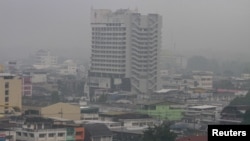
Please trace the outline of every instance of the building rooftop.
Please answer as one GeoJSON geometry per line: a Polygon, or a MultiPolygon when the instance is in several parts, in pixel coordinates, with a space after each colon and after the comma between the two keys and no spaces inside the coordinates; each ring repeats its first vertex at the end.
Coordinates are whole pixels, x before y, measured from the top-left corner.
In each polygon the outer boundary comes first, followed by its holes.
{"type": "Polygon", "coordinates": [[[178,89],[162,89],[154,92],[157,93],[166,93],[172,91],[178,91],[178,89]]]}
{"type": "Polygon", "coordinates": [[[89,133],[92,137],[103,136],[112,136],[112,133],[105,124],[97,123],[93,123],[95,124],[84,124],[84,127],[89,133]]]}
{"type": "Polygon", "coordinates": [[[0,73],[0,77],[11,76],[13,77],[16,76],[16,75],[8,73],[0,73]]]}
{"type": "Polygon", "coordinates": [[[135,128],[116,128],[110,129],[114,132],[118,132],[127,133],[136,134],[143,135],[143,132],[148,128],[143,127],[139,128],[139,127],[135,128]]]}
{"type": "Polygon", "coordinates": [[[188,108],[197,109],[203,109],[216,108],[218,106],[208,105],[202,105],[198,106],[193,106],[188,108]]]}

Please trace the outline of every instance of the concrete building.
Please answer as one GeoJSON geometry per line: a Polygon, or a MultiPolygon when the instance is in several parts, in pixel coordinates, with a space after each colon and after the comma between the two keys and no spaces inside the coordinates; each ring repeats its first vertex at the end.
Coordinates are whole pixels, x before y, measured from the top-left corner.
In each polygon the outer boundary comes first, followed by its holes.
{"type": "Polygon", "coordinates": [[[193,78],[195,82],[194,81],[195,85],[194,83],[195,86],[193,87],[198,87],[208,89],[212,89],[213,87],[213,72],[207,71],[194,71],[192,72],[193,74],[193,78]]]}
{"type": "Polygon", "coordinates": [[[65,141],[66,140],[67,132],[66,128],[53,128],[53,120],[39,117],[32,117],[30,118],[26,118],[21,128],[16,128],[16,140],[19,141],[63,141],[61,140],[65,141]]]}
{"type": "Polygon", "coordinates": [[[45,50],[40,49],[40,50],[37,51],[35,55],[35,63],[34,67],[37,69],[42,69],[55,66],[57,65],[57,58],[56,56],[52,56],[50,52],[51,51],[45,50]]]}
{"type": "Polygon", "coordinates": [[[17,74],[20,68],[20,62],[14,60],[12,61],[8,61],[6,65],[7,67],[7,72],[9,72],[13,74],[17,74]]]}
{"type": "Polygon", "coordinates": [[[21,77],[14,75],[6,73],[0,73],[0,114],[9,114],[14,112],[17,110],[21,110],[22,106],[22,81],[21,77]]]}
{"type": "Polygon", "coordinates": [[[81,116],[80,106],[78,105],[74,105],[60,102],[55,104],[50,105],[44,104],[39,105],[39,103],[35,103],[28,105],[24,105],[24,106],[23,110],[26,115],[39,115],[43,117],[52,118],[59,118],[71,120],[80,120],[81,116]]]}
{"type": "Polygon", "coordinates": [[[150,93],[158,89],[159,69],[159,56],[161,45],[161,35],[162,19],[160,15],[154,14],[142,15],[136,11],[125,9],[120,9],[114,12],[105,9],[91,9],[92,44],[91,65],[88,75],[88,81],[85,93],[91,95],[95,94],[95,90],[111,91],[122,90],[130,91],[134,94],[145,94],[150,93]]]}
{"type": "Polygon", "coordinates": [[[85,131],[85,141],[113,141],[113,135],[112,133],[105,124],[97,123],[93,123],[95,124],[86,124],[84,125],[85,131]]]}
{"type": "Polygon", "coordinates": [[[47,73],[45,72],[40,71],[42,72],[33,72],[32,75],[32,83],[46,83],[47,81],[47,73]]]}
{"type": "Polygon", "coordinates": [[[4,71],[4,67],[1,63],[0,65],[0,73],[3,73],[4,71]]]}
{"type": "Polygon", "coordinates": [[[59,71],[60,74],[63,75],[72,75],[76,76],[77,74],[77,72],[78,68],[76,63],[72,60],[68,60],[64,61],[64,62],[61,69],[59,71]]]}
{"type": "Polygon", "coordinates": [[[241,74],[241,78],[246,79],[244,80],[249,80],[250,78],[250,74],[246,73],[242,73],[244,74],[241,74]]]}
{"type": "Polygon", "coordinates": [[[12,130],[8,129],[1,129],[0,127],[0,141],[16,141],[16,132],[12,130]]]}
{"type": "Polygon", "coordinates": [[[188,123],[190,128],[194,128],[195,129],[200,128],[200,126],[205,125],[207,126],[209,124],[216,124],[219,118],[219,114],[217,110],[217,106],[209,105],[200,105],[198,106],[192,106],[188,107],[184,113],[183,121],[186,123],[188,123]]]}
{"type": "Polygon", "coordinates": [[[30,73],[23,73],[22,76],[22,95],[25,96],[32,96],[32,77],[30,73]]]}

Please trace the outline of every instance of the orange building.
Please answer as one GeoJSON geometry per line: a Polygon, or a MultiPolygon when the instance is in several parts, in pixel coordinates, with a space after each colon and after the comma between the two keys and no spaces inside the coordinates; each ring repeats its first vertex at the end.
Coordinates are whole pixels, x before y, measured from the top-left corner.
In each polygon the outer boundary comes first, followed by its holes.
{"type": "Polygon", "coordinates": [[[75,141],[84,141],[84,139],[85,135],[84,137],[85,131],[83,127],[76,127],[75,130],[75,141]]]}

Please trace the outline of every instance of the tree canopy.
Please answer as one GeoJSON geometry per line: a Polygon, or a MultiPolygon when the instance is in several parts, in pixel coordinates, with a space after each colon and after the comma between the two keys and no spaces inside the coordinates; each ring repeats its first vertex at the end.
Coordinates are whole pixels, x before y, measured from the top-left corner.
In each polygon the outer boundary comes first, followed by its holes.
{"type": "Polygon", "coordinates": [[[145,131],[143,137],[143,141],[175,141],[175,140],[177,136],[176,134],[171,132],[168,124],[163,124],[161,125],[152,127],[145,131]]]}
{"type": "Polygon", "coordinates": [[[248,109],[245,113],[243,117],[242,125],[243,124],[250,124],[250,109],[248,109]]]}
{"type": "Polygon", "coordinates": [[[231,101],[229,105],[249,105],[250,107],[250,90],[245,97],[238,97],[231,101]]]}

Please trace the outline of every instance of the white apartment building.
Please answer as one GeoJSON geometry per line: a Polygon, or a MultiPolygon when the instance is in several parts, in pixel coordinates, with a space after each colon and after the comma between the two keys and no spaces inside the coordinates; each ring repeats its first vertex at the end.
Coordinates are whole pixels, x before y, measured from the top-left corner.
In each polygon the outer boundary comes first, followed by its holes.
{"type": "Polygon", "coordinates": [[[16,129],[16,139],[19,141],[65,141],[66,139],[66,129],[62,128],[64,129],[39,129],[35,130],[29,129],[31,130],[25,129],[16,129]]]}
{"type": "Polygon", "coordinates": [[[159,69],[159,56],[161,45],[161,35],[162,19],[160,15],[156,14],[141,15],[139,12],[126,9],[121,9],[114,11],[103,9],[91,9],[92,44],[91,65],[88,75],[88,81],[85,93],[91,95],[95,94],[96,90],[100,91],[101,90],[105,91],[114,90],[128,90],[135,94],[148,94],[158,89],[159,69]]]}
{"type": "Polygon", "coordinates": [[[77,69],[78,71],[77,63],[72,60],[67,60],[65,61],[64,61],[63,65],[60,67],[62,67],[59,71],[60,74],[63,75],[77,75],[77,69]]]}
{"type": "Polygon", "coordinates": [[[46,83],[47,81],[47,73],[45,72],[33,72],[32,75],[32,81],[31,79],[32,83],[46,83]]]}
{"type": "Polygon", "coordinates": [[[213,72],[207,71],[193,71],[192,74],[193,72],[193,77],[194,83],[197,83],[193,85],[195,85],[195,87],[198,87],[208,89],[212,89],[213,87],[213,72]]]}
{"type": "Polygon", "coordinates": [[[52,56],[50,52],[51,51],[45,50],[40,49],[40,50],[37,51],[35,55],[35,63],[34,67],[38,69],[40,69],[56,66],[57,64],[57,58],[56,56],[52,56]]]}

